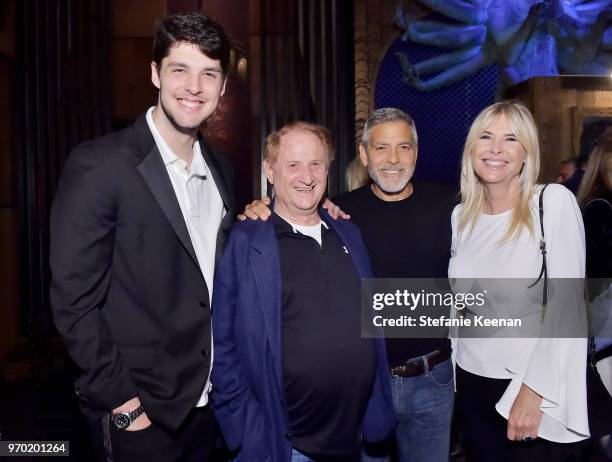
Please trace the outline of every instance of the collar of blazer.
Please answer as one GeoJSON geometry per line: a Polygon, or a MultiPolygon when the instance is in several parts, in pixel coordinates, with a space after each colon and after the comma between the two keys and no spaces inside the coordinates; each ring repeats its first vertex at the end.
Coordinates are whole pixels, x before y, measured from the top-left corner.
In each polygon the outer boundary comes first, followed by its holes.
{"type": "MultiPolygon", "coordinates": [[[[200,149],[203,157],[210,170],[227,212],[229,216],[234,213],[233,195],[230,192],[232,185],[228,184],[229,180],[227,173],[227,169],[222,168],[220,160],[221,154],[212,151],[207,145],[202,135],[198,130],[198,140],[200,144],[200,149]]],[[[132,138],[136,146],[135,153],[143,160],[153,153],[158,156],[160,155],[153,136],[148,126],[146,119],[146,112],[143,112],[136,120],[132,127],[133,134],[132,138]]]]}
{"type": "MultiPolygon", "coordinates": [[[[136,121],[132,128],[132,139],[136,146],[133,151],[141,160],[137,168],[142,177],[171,225],[180,241],[198,270],[201,271],[193,245],[179,205],[176,199],[175,192],[158,148],[150,131],[144,113],[136,121]]],[[[227,183],[221,173],[217,160],[204,143],[200,136],[201,150],[205,158],[225,206],[228,210],[221,224],[221,230],[226,229],[231,222],[233,213],[232,202],[227,183]]],[[[216,242],[219,244],[219,234],[216,242]]],[[[225,176],[229,175],[228,171],[225,176]]]]}

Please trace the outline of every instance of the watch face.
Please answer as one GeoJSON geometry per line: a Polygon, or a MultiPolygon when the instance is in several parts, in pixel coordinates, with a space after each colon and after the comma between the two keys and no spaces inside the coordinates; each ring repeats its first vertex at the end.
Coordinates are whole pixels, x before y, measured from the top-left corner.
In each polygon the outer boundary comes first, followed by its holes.
{"type": "Polygon", "coordinates": [[[121,414],[116,414],[112,416],[111,420],[114,425],[117,429],[123,429],[127,428],[130,424],[130,419],[128,414],[124,413],[119,413],[121,414]]]}

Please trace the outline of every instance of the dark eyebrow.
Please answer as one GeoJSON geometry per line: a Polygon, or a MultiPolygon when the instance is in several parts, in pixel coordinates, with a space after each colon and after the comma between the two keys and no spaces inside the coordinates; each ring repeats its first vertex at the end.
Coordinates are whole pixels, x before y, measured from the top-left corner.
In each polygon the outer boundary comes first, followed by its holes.
{"type": "MultiPolygon", "coordinates": [[[[189,66],[187,64],[180,62],[173,62],[175,61],[168,63],[168,67],[181,68],[185,68],[186,70],[189,66]]],[[[222,71],[220,67],[207,67],[203,69],[203,72],[214,72],[221,73],[222,71]]]]}

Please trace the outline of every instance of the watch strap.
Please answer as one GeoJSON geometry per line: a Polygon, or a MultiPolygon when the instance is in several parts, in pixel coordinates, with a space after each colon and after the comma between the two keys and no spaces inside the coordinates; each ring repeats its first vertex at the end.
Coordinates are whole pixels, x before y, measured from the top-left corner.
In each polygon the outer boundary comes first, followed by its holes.
{"type": "Polygon", "coordinates": [[[128,412],[122,412],[116,413],[111,415],[111,421],[116,428],[123,430],[130,426],[140,415],[144,413],[144,408],[141,403],[135,410],[128,412]],[[118,423],[123,419],[114,419],[119,416],[127,417],[128,421],[127,425],[118,423]]]}
{"type": "Polygon", "coordinates": [[[130,424],[138,417],[145,412],[142,404],[140,404],[136,409],[128,413],[130,420],[130,424]]]}

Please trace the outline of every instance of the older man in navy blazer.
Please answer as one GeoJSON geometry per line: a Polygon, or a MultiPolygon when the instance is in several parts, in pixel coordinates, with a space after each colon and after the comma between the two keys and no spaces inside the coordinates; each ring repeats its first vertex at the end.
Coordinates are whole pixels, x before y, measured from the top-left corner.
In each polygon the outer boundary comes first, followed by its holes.
{"type": "Polygon", "coordinates": [[[325,190],[332,149],[328,131],[324,127],[297,121],[270,135],[266,142],[264,168],[276,195],[271,220],[242,222],[234,226],[215,279],[213,329],[215,357],[213,375],[215,412],[229,447],[244,461],[358,461],[361,440],[382,440],[393,428],[392,409],[383,340],[362,338],[360,308],[360,278],[370,277],[370,266],[365,248],[357,228],[349,222],[332,220],[326,212],[318,207],[325,190]]]}

